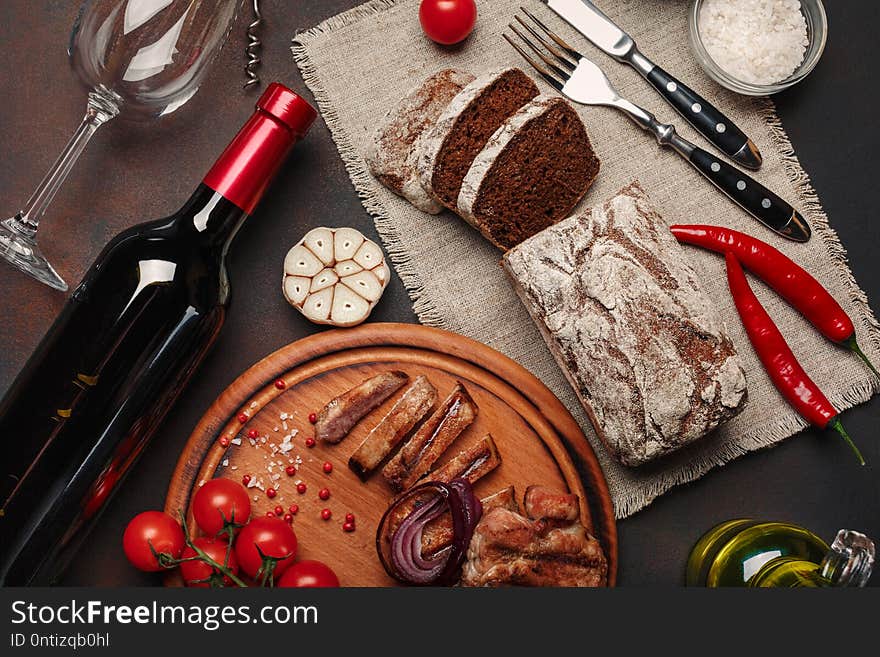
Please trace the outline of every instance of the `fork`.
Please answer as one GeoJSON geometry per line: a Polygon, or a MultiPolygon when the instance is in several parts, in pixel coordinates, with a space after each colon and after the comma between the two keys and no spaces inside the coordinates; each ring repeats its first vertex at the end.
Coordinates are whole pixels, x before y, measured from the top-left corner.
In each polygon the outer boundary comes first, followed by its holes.
{"type": "Polygon", "coordinates": [[[612,107],[624,113],[641,128],[654,136],[661,147],[671,148],[736,203],[769,228],[785,238],[798,242],[806,242],[811,236],[810,226],[802,215],[783,199],[746,174],[678,135],[673,125],[661,123],[650,112],[620,96],[600,68],[567,43],[528,10],[521,7],[533,25],[516,14],[515,19],[531,38],[512,23],[508,26],[534,55],[507,33],[502,35],[548,83],[569,99],[583,105],[612,107]]]}

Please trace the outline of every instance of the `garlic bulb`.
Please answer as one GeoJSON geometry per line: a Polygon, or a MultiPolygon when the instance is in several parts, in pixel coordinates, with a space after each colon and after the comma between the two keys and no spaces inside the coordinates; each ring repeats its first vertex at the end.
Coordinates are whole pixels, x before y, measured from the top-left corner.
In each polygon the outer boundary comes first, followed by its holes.
{"type": "Polygon", "coordinates": [[[358,231],[351,228],[322,228],[312,229],[285,257],[282,289],[286,300],[312,322],[342,327],[354,326],[365,321],[381,297],[390,278],[390,271],[381,248],[358,231]]]}

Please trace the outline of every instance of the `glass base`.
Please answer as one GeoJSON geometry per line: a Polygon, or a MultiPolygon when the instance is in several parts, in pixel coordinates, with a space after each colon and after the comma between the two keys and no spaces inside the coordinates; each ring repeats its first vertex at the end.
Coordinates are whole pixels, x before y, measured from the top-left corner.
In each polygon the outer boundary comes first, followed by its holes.
{"type": "Polygon", "coordinates": [[[52,288],[62,291],[67,291],[68,285],[56,272],[42,253],[36,243],[35,238],[35,233],[22,226],[17,216],[0,222],[0,256],[20,270],[52,288]]]}

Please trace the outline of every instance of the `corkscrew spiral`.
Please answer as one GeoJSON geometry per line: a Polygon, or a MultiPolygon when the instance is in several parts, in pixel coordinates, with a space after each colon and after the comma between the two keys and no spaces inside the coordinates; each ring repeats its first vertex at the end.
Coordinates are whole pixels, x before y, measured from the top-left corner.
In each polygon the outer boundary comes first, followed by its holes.
{"type": "Polygon", "coordinates": [[[259,54],[262,48],[262,42],[259,36],[259,29],[263,21],[263,19],[260,8],[260,0],[253,0],[253,16],[254,20],[248,25],[247,34],[248,42],[245,50],[246,56],[245,71],[247,79],[243,86],[246,89],[260,85],[260,78],[256,71],[260,68],[261,60],[259,54]]]}

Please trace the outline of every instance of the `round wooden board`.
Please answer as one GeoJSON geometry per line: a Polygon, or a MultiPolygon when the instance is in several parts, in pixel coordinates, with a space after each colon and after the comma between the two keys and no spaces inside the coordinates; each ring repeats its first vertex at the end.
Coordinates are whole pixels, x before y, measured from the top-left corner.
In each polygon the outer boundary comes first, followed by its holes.
{"type": "MultiPolygon", "coordinates": [[[[192,490],[202,482],[218,475],[239,481],[247,473],[278,489],[274,500],[255,487],[250,489],[254,515],[263,515],[277,505],[300,507],[293,524],[299,540],[298,558],[323,560],[337,573],[343,586],[390,586],[396,583],[384,571],[375,552],[375,530],[393,495],[379,472],[364,483],[347,467],[348,458],[400,394],[394,396],[357,425],[339,445],[320,444],[307,449],[305,439],[314,434],[307,417],[337,395],[378,372],[393,369],[428,376],[443,400],[458,380],[464,384],[479,407],[479,416],[446,453],[440,463],[489,432],[494,438],[503,463],[475,486],[481,497],[514,484],[520,504],[527,485],[538,484],[571,491],[581,496],[582,520],[600,540],[609,562],[608,585],[616,583],[617,539],[613,507],[601,467],[575,420],[548,388],[516,362],[482,344],[453,333],[419,325],[378,323],[317,334],[286,346],[254,365],[229,386],[208,410],[191,435],[179,459],[166,496],[165,510],[173,515],[186,508],[189,527],[195,527],[189,506],[192,490]],[[270,449],[294,429],[298,432],[293,439],[294,448],[284,455],[270,449]],[[356,515],[356,532],[342,532],[341,524],[348,511],[356,515]],[[296,476],[288,477],[283,471],[291,459],[302,458],[296,476]],[[268,440],[252,445],[246,434],[252,427],[268,440]],[[318,491],[326,487],[332,492],[329,501],[319,500],[318,491]],[[332,520],[321,520],[320,510],[330,508],[332,520]],[[308,485],[305,495],[295,491],[299,480],[308,485]],[[333,464],[332,474],[322,471],[325,460],[333,464]],[[233,442],[226,449],[219,442],[224,435],[233,442]],[[273,382],[282,378],[287,386],[280,391],[273,382]],[[250,417],[244,425],[239,417],[243,412],[250,417]],[[272,483],[271,474],[280,474],[280,479],[272,483]]],[[[179,578],[168,577],[169,585],[180,585],[179,578]]]]}

